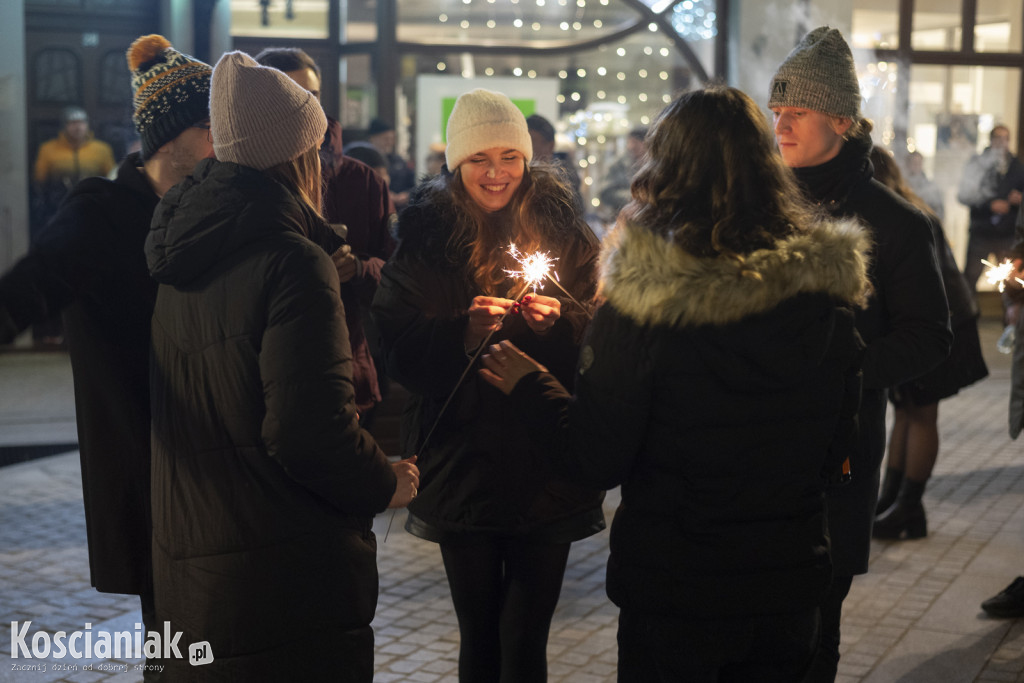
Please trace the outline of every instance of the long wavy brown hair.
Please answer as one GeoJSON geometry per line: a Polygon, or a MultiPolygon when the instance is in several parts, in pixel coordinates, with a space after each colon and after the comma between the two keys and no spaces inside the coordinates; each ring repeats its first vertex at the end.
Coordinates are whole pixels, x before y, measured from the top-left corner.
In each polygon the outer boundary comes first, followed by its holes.
{"type": "Polygon", "coordinates": [[[566,233],[563,223],[567,216],[576,221],[581,221],[571,188],[559,175],[557,168],[547,163],[535,161],[527,165],[520,185],[507,206],[497,212],[487,213],[470,197],[463,183],[460,168],[446,178],[455,208],[457,217],[448,241],[449,248],[456,253],[468,253],[468,271],[479,292],[493,296],[507,296],[502,287],[508,278],[503,269],[515,269],[515,263],[507,254],[508,244],[513,243],[524,253],[555,250],[557,235],[566,233]]]}
{"type": "Polygon", "coordinates": [[[265,170],[266,175],[276,180],[299,196],[317,215],[322,217],[323,196],[322,191],[320,158],[317,147],[313,147],[295,158],[265,170]]]}
{"type": "Polygon", "coordinates": [[[790,170],[784,165],[764,115],[751,98],[734,87],[714,86],[682,94],[662,111],[645,140],[647,151],[631,186],[633,201],[623,209],[623,218],[671,238],[690,253],[705,257],[723,256],[739,258],[803,228],[813,219],[813,212],[803,200],[790,170]]]}

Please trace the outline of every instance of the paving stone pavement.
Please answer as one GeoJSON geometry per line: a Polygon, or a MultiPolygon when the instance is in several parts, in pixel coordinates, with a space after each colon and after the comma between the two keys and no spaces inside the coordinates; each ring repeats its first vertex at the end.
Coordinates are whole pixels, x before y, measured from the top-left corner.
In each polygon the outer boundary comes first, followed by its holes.
{"type": "MultiPolygon", "coordinates": [[[[990,353],[991,377],[940,404],[941,454],[924,499],[929,517],[929,537],[916,541],[872,544],[871,573],[857,578],[845,605],[839,683],[957,683],[1006,681],[1024,683],[1024,620],[992,620],[982,614],[978,604],[1024,572],[1024,442],[1011,442],[1005,429],[1009,382],[1008,357],[990,353]]],[[[11,658],[11,622],[33,622],[27,633],[83,630],[90,623],[92,633],[132,631],[139,617],[136,597],[96,593],[90,586],[77,452],[0,467],[0,681],[137,683],[139,660],[16,660],[11,658]],[[47,664],[47,671],[15,671],[12,667],[21,664],[47,664]],[[53,670],[53,663],[65,663],[74,670],[53,670]]],[[[402,531],[403,513],[398,513],[386,542],[383,537],[391,513],[376,518],[381,589],[376,619],[376,683],[454,683],[457,679],[458,632],[437,547],[402,531]]],[[[615,680],[617,611],[605,597],[603,587],[608,532],[574,544],[548,647],[551,683],[609,683],[615,680]]],[[[66,354],[0,353],[0,446],[11,443],[10,434],[32,433],[33,443],[62,442],[66,432],[69,381],[66,354]]],[[[990,351],[1000,330],[997,321],[983,321],[983,345],[990,351]]],[[[609,521],[619,495],[611,491],[604,507],[609,521]]]]}

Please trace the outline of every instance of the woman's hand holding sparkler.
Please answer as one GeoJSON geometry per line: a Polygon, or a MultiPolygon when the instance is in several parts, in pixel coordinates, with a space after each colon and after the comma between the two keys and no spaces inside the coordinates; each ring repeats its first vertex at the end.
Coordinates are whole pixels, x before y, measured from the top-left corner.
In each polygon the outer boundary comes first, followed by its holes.
{"type": "Polygon", "coordinates": [[[481,357],[484,367],[478,371],[484,379],[507,395],[511,393],[515,386],[521,378],[534,372],[547,372],[547,368],[524,353],[509,341],[505,340],[489,347],[488,352],[481,357]]]}
{"type": "Polygon", "coordinates": [[[522,313],[528,325],[534,333],[541,335],[546,334],[560,317],[560,301],[551,297],[540,295],[527,296],[523,298],[522,313]]]}
{"type": "Polygon", "coordinates": [[[500,329],[503,317],[508,309],[515,305],[515,301],[503,298],[484,296],[475,296],[468,310],[469,320],[464,337],[465,348],[469,351],[476,349],[491,332],[500,329]]]}
{"type": "Polygon", "coordinates": [[[417,494],[419,482],[419,471],[415,464],[418,456],[415,455],[392,464],[392,466],[397,478],[397,483],[395,491],[387,508],[397,508],[406,507],[417,494]]]}

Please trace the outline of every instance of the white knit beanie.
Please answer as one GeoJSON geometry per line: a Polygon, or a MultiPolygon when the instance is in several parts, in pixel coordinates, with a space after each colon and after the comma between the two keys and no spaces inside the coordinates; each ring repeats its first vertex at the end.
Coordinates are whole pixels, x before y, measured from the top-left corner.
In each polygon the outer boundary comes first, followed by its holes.
{"type": "Polygon", "coordinates": [[[300,86],[281,71],[260,65],[248,55],[239,51],[225,53],[215,67],[212,75],[210,116],[214,151],[218,160],[232,162],[260,170],[264,170],[293,159],[310,149],[320,147],[327,129],[327,119],[319,102],[314,95],[300,86]]]}
{"type": "Polygon", "coordinates": [[[781,107],[804,108],[835,116],[854,119],[859,117],[861,97],[854,59],[850,48],[838,30],[825,26],[810,31],[790,53],[779,67],[772,81],[768,108],[781,107]]]}
{"type": "Polygon", "coordinates": [[[482,89],[477,89],[460,96],[456,102],[447,122],[446,132],[447,146],[445,154],[448,169],[453,172],[467,158],[481,151],[493,148],[513,149],[523,153],[528,164],[533,157],[532,143],[525,117],[505,94],[482,89]]]}

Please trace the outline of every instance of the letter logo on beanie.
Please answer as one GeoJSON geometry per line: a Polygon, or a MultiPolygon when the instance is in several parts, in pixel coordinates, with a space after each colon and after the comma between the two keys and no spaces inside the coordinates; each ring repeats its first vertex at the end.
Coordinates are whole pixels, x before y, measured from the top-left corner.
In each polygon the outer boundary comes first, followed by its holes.
{"type": "Polygon", "coordinates": [[[861,95],[852,52],[839,31],[826,25],[810,31],[790,53],[779,67],[772,81],[768,108],[785,107],[804,108],[834,116],[854,119],[860,116],[861,95]]]}

